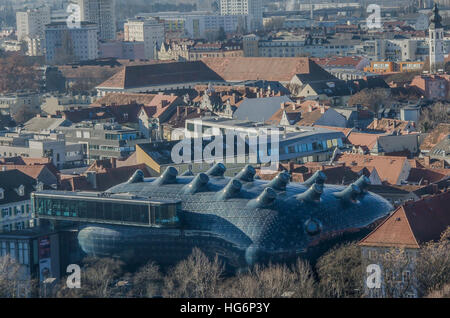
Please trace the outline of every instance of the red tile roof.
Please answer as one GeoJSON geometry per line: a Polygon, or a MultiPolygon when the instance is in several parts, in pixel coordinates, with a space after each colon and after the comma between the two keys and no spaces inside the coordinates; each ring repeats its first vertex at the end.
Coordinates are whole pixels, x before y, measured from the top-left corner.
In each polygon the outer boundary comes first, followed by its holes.
{"type": "Polygon", "coordinates": [[[447,136],[450,134],[450,124],[442,123],[441,123],[427,135],[420,146],[421,151],[422,150],[430,150],[435,146],[447,136]]]}
{"type": "Polygon", "coordinates": [[[335,57],[319,58],[312,58],[312,60],[318,64],[323,67],[352,67],[356,68],[361,62],[364,58],[363,57],[355,56],[342,57],[340,56],[333,56],[335,57]]]}
{"type": "Polygon", "coordinates": [[[141,169],[144,173],[144,177],[150,177],[151,175],[148,167],[144,164],[140,164],[129,166],[123,166],[115,168],[112,168],[109,160],[101,160],[92,164],[87,171],[92,171],[96,172],[96,179],[97,187],[94,189],[91,184],[87,181],[87,177],[84,175],[79,176],[65,175],[61,176],[61,189],[66,191],[87,190],[104,191],[116,185],[127,181],[137,169],[141,169]]]}
{"type": "Polygon", "coordinates": [[[375,167],[380,177],[381,181],[385,181],[391,184],[396,184],[401,181],[399,179],[405,165],[409,164],[406,157],[382,156],[363,155],[359,154],[344,153],[338,155],[335,161],[339,163],[344,163],[348,166],[368,166],[375,167]]]}
{"type": "Polygon", "coordinates": [[[330,74],[324,70],[311,59],[303,57],[289,57],[285,58],[275,57],[226,57],[224,58],[206,58],[202,59],[203,62],[226,81],[263,80],[284,82],[288,82],[297,74],[306,74],[318,79],[329,78],[330,74]]]}
{"type": "Polygon", "coordinates": [[[348,141],[352,144],[356,146],[363,146],[367,147],[370,151],[373,148],[377,141],[379,136],[381,135],[377,134],[372,134],[368,133],[354,132],[352,131],[347,137],[348,141]]]}
{"type": "MultiPolygon", "coordinates": [[[[30,173],[34,175],[37,173],[38,169],[30,168],[24,168],[27,167],[39,167],[43,166],[48,168],[50,172],[56,176],[58,176],[60,172],[53,164],[50,158],[43,157],[41,158],[36,158],[17,156],[19,157],[0,158],[0,164],[4,164],[8,167],[11,167],[11,165],[15,165],[19,168],[15,168],[20,170],[19,167],[22,169],[29,169],[30,173]]],[[[26,173],[25,171],[22,172],[26,173]]]]}
{"type": "Polygon", "coordinates": [[[411,131],[415,131],[414,122],[393,119],[387,118],[383,118],[381,119],[374,119],[367,127],[367,129],[371,130],[375,130],[387,132],[391,133],[395,131],[403,133],[408,133],[411,131]]]}
{"type": "Polygon", "coordinates": [[[12,170],[16,169],[29,176],[35,179],[37,179],[42,172],[46,167],[45,165],[15,165],[8,164],[4,165],[0,165],[0,170],[4,169],[8,170],[12,170]]]}
{"type": "Polygon", "coordinates": [[[282,118],[284,110],[288,116],[294,117],[298,119],[295,124],[299,126],[313,126],[317,120],[321,118],[323,114],[321,111],[321,106],[323,106],[325,111],[330,107],[316,101],[306,101],[300,104],[292,103],[285,103],[284,109],[281,109],[281,104],[279,109],[266,123],[278,125],[282,118]]]}
{"type": "Polygon", "coordinates": [[[420,183],[421,184],[434,183],[439,181],[450,174],[450,169],[438,169],[416,168],[411,168],[409,175],[407,179],[408,182],[420,183]]]}
{"type": "Polygon", "coordinates": [[[424,198],[418,201],[413,202],[409,202],[399,207],[372,232],[362,240],[360,241],[359,245],[364,246],[389,247],[418,248],[425,242],[434,241],[438,240],[443,231],[450,225],[450,209],[447,208],[450,201],[450,190],[444,193],[424,198]]]}
{"type": "Polygon", "coordinates": [[[138,104],[146,106],[150,106],[151,101],[155,98],[156,94],[149,94],[127,93],[120,94],[116,93],[110,93],[92,103],[91,106],[100,106],[104,105],[107,106],[114,105],[119,105],[138,104]]]}

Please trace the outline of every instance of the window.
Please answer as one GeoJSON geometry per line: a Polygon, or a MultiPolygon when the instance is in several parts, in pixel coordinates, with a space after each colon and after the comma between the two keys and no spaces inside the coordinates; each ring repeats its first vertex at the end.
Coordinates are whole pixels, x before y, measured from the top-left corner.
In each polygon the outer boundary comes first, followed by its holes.
{"type": "Polygon", "coordinates": [[[18,192],[20,196],[24,196],[25,194],[25,189],[23,185],[20,185],[19,189],[18,187],[18,192]]]}
{"type": "Polygon", "coordinates": [[[7,254],[7,243],[4,241],[2,241],[1,244],[0,256],[6,256],[7,254]]]}
{"type": "Polygon", "coordinates": [[[410,275],[411,275],[410,271],[403,271],[402,274],[402,282],[409,282],[410,280],[410,275]]]}
{"type": "Polygon", "coordinates": [[[10,208],[2,208],[1,213],[2,218],[4,218],[10,216],[10,208]]]}
{"type": "Polygon", "coordinates": [[[4,199],[4,189],[2,188],[0,188],[0,200],[4,199]]]}
{"type": "Polygon", "coordinates": [[[15,244],[15,242],[10,242],[10,253],[9,253],[11,257],[11,258],[16,259],[17,259],[15,244]]]}

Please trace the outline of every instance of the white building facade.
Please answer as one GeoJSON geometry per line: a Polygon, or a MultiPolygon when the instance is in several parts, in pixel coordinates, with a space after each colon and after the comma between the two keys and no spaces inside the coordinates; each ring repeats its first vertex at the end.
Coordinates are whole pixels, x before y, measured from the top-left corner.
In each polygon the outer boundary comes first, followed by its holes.
{"type": "Polygon", "coordinates": [[[27,55],[32,56],[40,56],[44,55],[44,48],[42,44],[45,39],[45,25],[51,23],[51,13],[48,7],[43,6],[39,8],[33,9],[29,9],[26,11],[17,12],[16,14],[17,36],[19,41],[25,41],[27,45],[27,55]]]}
{"type": "Polygon", "coordinates": [[[17,36],[19,41],[25,40],[26,36],[33,38],[45,38],[45,25],[51,23],[51,18],[50,9],[47,7],[41,7],[36,9],[24,11],[17,12],[16,14],[17,36]]]}
{"type": "Polygon", "coordinates": [[[46,26],[46,61],[49,63],[57,63],[59,58],[63,56],[67,57],[73,61],[78,61],[93,60],[98,58],[98,28],[96,24],[87,22],[82,22],[80,28],[69,28],[66,23],[62,22],[52,23],[46,26]]]}
{"type": "Polygon", "coordinates": [[[137,19],[132,19],[127,21],[124,26],[124,41],[131,42],[144,42],[144,46],[145,54],[146,59],[156,59],[155,52],[165,41],[164,24],[158,20],[153,18],[147,19],[139,18],[137,19]]]}
{"type": "Polygon", "coordinates": [[[251,31],[260,28],[262,25],[263,15],[263,11],[262,0],[220,0],[220,15],[248,15],[250,18],[251,31]]]}
{"type": "Polygon", "coordinates": [[[435,72],[442,66],[445,60],[444,53],[444,30],[443,26],[441,22],[442,18],[439,14],[439,10],[436,4],[433,9],[433,13],[429,29],[429,45],[430,67],[430,71],[435,72]]]}
{"type": "Polygon", "coordinates": [[[80,6],[81,14],[81,21],[96,23],[98,26],[99,35],[99,39],[104,41],[111,40],[115,40],[116,36],[116,25],[115,4],[115,0],[78,0],[78,5],[80,6]]]}

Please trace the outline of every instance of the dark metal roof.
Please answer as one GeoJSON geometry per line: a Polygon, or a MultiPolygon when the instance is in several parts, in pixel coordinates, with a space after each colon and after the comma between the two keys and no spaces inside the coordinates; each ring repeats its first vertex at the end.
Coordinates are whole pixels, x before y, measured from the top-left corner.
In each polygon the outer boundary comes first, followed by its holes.
{"type": "Polygon", "coordinates": [[[4,198],[0,200],[0,205],[29,200],[31,192],[35,191],[36,180],[16,169],[14,170],[0,171],[0,186],[4,191],[4,198]],[[20,196],[16,190],[22,185],[24,186],[24,195],[20,196]]]}

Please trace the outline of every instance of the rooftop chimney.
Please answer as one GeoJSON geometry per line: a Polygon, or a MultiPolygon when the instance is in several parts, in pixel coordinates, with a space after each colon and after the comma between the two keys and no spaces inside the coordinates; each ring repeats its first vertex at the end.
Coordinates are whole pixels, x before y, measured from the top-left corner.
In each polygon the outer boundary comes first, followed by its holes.
{"type": "Polygon", "coordinates": [[[97,187],[97,180],[96,175],[98,174],[94,171],[88,171],[86,174],[86,178],[88,182],[92,187],[94,189],[98,188],[97,187]]]}
{"type": "Polygon", "coordinates": [[[283,101],[281,104],[281,110],[284,110],[285,108],[285,104],[283,101]]]}
{"type": "Polygon", "coordinates": [[[425,167],[429,167],[430,165],[430,158],[429,156],[425,156],[424,159],[424,161],[425,167]]]}
{"type": "Polygon", "coordinates": [[[110,160],[111,162],[111,166],[113,169],[117,168],[117,159],[115,158],[111,158],[110,160]]]}
{"type": "Polygon", "coordinates": [[[326,106],[322,105],[321,104],[320,109],[321,114],[324,114],[325,112],[325,107],[326,106]]]}

